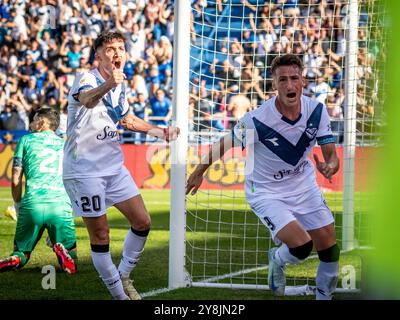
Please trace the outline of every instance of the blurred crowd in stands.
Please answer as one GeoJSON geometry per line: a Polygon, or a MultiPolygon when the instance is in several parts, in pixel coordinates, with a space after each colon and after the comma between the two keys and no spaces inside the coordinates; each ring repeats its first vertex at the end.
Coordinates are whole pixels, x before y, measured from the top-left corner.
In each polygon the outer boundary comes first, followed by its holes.
{"type": "MultiPolygon", "coordinates": [[[[46,106],[60,110],[61,122],[58,134],[65,137],[67,112],[67,96],[76,73],[96,67],[92,45],[97,35],[105,29],[118,31],[125,35],[128,58],[124,71],[127,78],[127,97],[132,110],[136,115],[161,126],[167,125],[172,116],[172,67],[174,24],[174,0],[0,0],[0,132],[7,133],[0,137],[0,143],[10,142],[14,137],[6,132],[29,130],[29,124],[38,107],[46,106]]],[[[251,13],[243,18],[244,24],[239,35],[235,37],[226,36],[211,45],[221,54],[213,57],[201,76],[191,76],[190,114],[194,123],[200,124],[193,130],[201,130],[203,126],[221,131],[231,128],[237,119],[273,95],[269,69],[272,60],[276,55],[292,52],[300,55],[305,64],[304,75],[307,80],[304,92],[325,103],[333,120],[343,118],[344,80],[343,63],[346,46],[343,29],[346,22],[345,7],[339,0],[273,0],[269,1],[233,0],[230,10],[232,17],[236,6],[244,8],[251,13]]],[[[374,110],[365,94],[366,82],[372,75],[372,68],[379,48],[369,49],[367,29],[360,26],[357,76],[358,80],[358,105],[362,113],[373,116],[374,110]]],[[[225,11],[229,2],[225,0],[192,0],[191,32],[192,45],[197,48],[202,40],[202,30],[212,12],[217,16],[225,11]]],[[[144,139],[142,135],[123,133],[126,143],[135,139],[144,139]]]]}
{"type": "MultiPolygon", "coordinates": [[[[192,31],[192,40],[194,47],[209,46],[201,53],[192,49],[192,56],[196,57],[192,63],[191,84],[191,107],[195,130],[204,130],[208,127],[218,130],[230,129],[244,113],[261,105],[263,101],[275,95],[272,85],[270,68],[272,60],[278,55],[292,53],[298,55],[304,63],[305,84],[303,93],[317,99],[326,105],[332,121],[332,128],[339,138],[338,142],[343,141],[345,86],[345,64],[346,44],[345,31],[348,23],[347,0],[277,0],[263,1],[237,0],[228,8],[223,4],[227,1],[198,0],[194,5],[192,31]],[[215,31],[211,26],[219,25],[219,29],[215,31]],[[202,121],[206,115],[208,119],[202,121]]],[[[380,49],[376,39],[380,39],[379,28],[371,28],[373,16],[360,1],[356,79],[357,83],[357,116],[365,122],[373,119],[378,77],[375,71],[380,49]]]]}

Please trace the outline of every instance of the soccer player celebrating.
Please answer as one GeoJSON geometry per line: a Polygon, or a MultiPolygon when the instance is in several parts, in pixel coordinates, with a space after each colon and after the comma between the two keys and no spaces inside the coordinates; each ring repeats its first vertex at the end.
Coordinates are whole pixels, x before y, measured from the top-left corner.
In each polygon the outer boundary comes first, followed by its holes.
{"type": "Polygon", "coordinates": [[[93,263],[101,278],[114,299],[123,300],[137,300],[141,298],[130,280],[130,274],[141,256],[150,228],[151,220],[138,189],[129,172],[123,164],[123,155],[120,145],[120,139],[117,127],[118,123],[129,130],[145,133],[168,141],[175,140],[180,131],[177,127],[161,128],[151,125],[130,113],[126,97],[123,71],[126,59],[125,40],[121,33],[105,31],[98,36],[94,43],[95,57],[98,62],[98,68],[80,74],[76,78],[68,96],[68,117],[67,138],[63,166],[64,184],[73,206],[74,214],[82,216],[88,230],[91,246],[93,263]],[[125,238],[122,257],[118,267],[113,264],[109,247],[109,230],[106,212],[106,207],[115,206],[127,219],[131,226],[125,238]]]}
{"type": "Polygon", "coordinates": [[[10,257],[0,260],[0,271],[5,271],[23,267],[28,261],[45,228],[47,229],[53,250],[56,254],[59,262],[64,271],[71,274],[76,272],[76,245],[75,230],[70,201],[63,185],[62,172],[62,160],[64,144],[64,140],[58,137],[55,132],[59,125],[59,113],[49,108],[38,109],[31,126],[32,133],[24,136],[19,141],[15,150],[12,171],[12,182],[11,189],[18,213],[18,217],[14,242],[14,251],[10,257]],[[22,178],[24,174],[26,179],[24,195],[22,199],[22,178]]]}
{"type": "Polygon", "coordinates": [[[217,142],[189,178],[187,184],[187,193],[195,194],[200,186],[205,172],[209,166],[229,149],[235,145],[246,147],[248,152],[245,173],[245,190],[246,200],[264,225],[268,227],[276,244],[282,244],[277,248],[272,248],[269,252],[269,273],[268,278],[269,286],[275,295],[284,295],[286,282],[285,273],[286,264],[296,264],[308,257],[314,245],[320,260],[316,280],[316,299],[331,299],[338,280],[338,263],[340,251],[336,241],[333,217],[316,182],[315,170],[308,156],[316,142],[321,146],[324,163],[314,154],[317,170],[330,181],[339,168],[339,160],[337,156],[328,114],[324,105],[315,100],[302,95],[304,80],[302,76],[303,65],[300,59],[294,55],[289,54],[274,58],[271,68],[274,89],[278,95],[270,99],[257,109],[247,113],[239,120],[231,134],[225,136],[217,142]]]}

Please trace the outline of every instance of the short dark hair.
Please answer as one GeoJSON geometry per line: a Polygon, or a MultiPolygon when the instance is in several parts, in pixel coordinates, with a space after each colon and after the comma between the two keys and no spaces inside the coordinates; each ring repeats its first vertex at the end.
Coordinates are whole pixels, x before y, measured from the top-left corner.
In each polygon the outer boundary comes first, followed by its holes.
{"type": "Polygon", "coordinates": [[[291,54],[287,54],[279,56],[278,56],[273,59],[271,66],[271,73],[274,75],[278,67],[285,66],[297,66],[302,72],[303,68],[303,64],[299,57],[297,55],[291,54]]]}
{"type": "Polygon", "coordinates": [[[49,121],[50,129],[54,131],[56,131],[59,126],[60,122],[60,117],[59,112],[54,109],[47,107],[42,107],[36,111],[35,116],[38,118],[45,118],[49,121]]]}
{"type": "Polygon", "coordinates": [[[101,32],[94,42],[94,50],[97,51],[97,49],[103,46],[103,44],[112,42],[114,39],[118,39],[124,41],[125,43],[125,37],[119,32],[104,31],[102,32],[101,32]]]}

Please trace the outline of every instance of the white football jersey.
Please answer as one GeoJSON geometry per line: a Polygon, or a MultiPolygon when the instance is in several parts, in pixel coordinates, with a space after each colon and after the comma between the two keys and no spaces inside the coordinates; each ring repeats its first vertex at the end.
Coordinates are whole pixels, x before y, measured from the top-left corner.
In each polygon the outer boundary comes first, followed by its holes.
{"type": "Polygon", "coordinates": [[[114,175],[119,173],[123,164],[123,154],[120,145],[120,138],[117,127],[118,121],[127,115],[129,111],[129,106],[125,94],[125,85],[121,84],[106,94],[94,108],[87,108],[79,102],[78,97],[79,93],[99,86],[105,82],[105,81],[97,69],[88,71],[77,75],[68,97],[68,105],[67,138],[64,150],[63,173],[64,179],[78,178],[99,177],[114,175]]]}
{"type": "Polygon", "coordinates": [[[316,100],[301,96],[301,113],[298,119],[292,121],[280,114],[275,105],[276,97],[270,99],[257,109],[247,113],[238,121],[233,130],[233,135],[236,142],[242,144],[243,148],[247,147],[247,151],[245,175],[245,191],[247,200],[260,194],[272,198],[279,198],[298,194],[317,187],[314,167],[309,155],[316,142],[320,145],[336,142],[331,130],[329,116],[324,105],[316,100]]]}

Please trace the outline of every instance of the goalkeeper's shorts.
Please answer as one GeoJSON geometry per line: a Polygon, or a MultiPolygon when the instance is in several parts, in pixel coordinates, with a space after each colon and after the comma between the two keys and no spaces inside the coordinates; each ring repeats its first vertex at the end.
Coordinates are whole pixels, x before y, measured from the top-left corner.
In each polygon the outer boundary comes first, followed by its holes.
{"type": "Polygon", "coordinates": [[[97,217],[105,214],[107,208],[116,204],[122,202],[140,194],[140,192],[128,170],[123,166],[119,174],[114,176],[77,179],[64,179],[64,185],[73,206],[73,212],[75,216],[92,217],[97,217]]]}
{"type": "Polygon", "coordinates": [[[26,253],[32,252],[43,233],[46,228],[50,239],[53,243],[61,242],[67,250],[76,245],[75,230],[74,222],[70,204],[66,202],[54,202],[52,203],[25,203],[19,207],[19,211],[14,242],[15,246],[14,250],[26,253]]]}
{"type": "Polygon", "coordinates": [[[288,224],[296,219],[307,231],[321,228],[334,222],[333,216],[327,205],[323,195],[319,188],[317,187],[300,195],[287,197],[283,194],[281,198],[277,199],[273,199],[260,195],[251,200],[249,203],[254,212],[260,219],[263,224],[268,227],[276,244],[280,244],[280,240],[276,238],[277,233],[288,224]]]}

